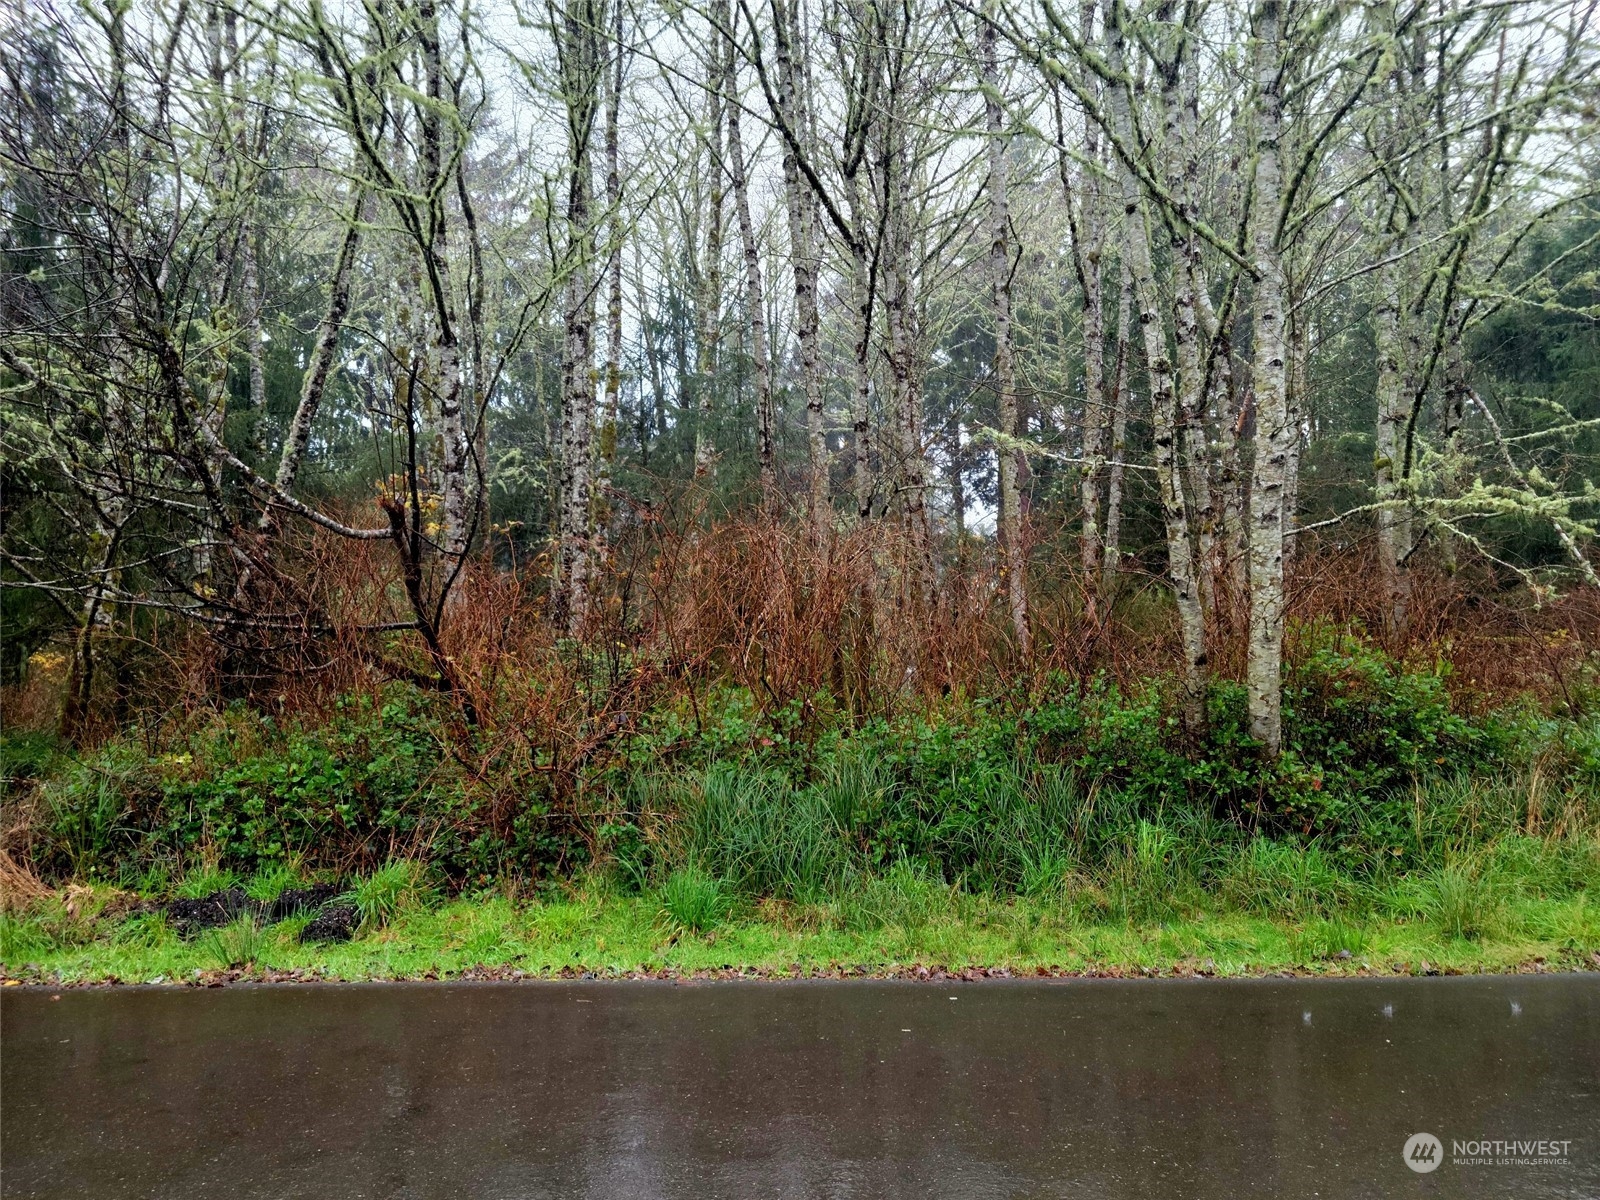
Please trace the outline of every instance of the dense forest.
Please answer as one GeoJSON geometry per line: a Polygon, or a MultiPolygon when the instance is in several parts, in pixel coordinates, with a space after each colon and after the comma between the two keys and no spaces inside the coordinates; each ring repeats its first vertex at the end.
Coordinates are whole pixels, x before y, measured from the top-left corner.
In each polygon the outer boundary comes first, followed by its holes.
{"type": "MultiPolygon", "coordinates": [[[[1540,842],[1567,890],[1597,876],[1600,698],[1600,10],[1582,0],[1161,0],[1031,4],[1000,0],[543,0],[539,2],[86,0],[17,10],[0,27],[0,378],[7,871],[18,880],[111,879],[152,891],[189,870],[346,872],[420,862],[442,886],[609,871],[618,884],[797,899],[900,872],[966,890],[1115,895],[1128,871],[1167,875],[1148,895],[1177,895],[1179,845],[1338,864],[1330,879],[1417,868],[1488,878],[1468,849],[1514,833],[1540,842]]],[[[1200,855],[1178,873],[1203,895],[1235,868],[1200,855]]]]}

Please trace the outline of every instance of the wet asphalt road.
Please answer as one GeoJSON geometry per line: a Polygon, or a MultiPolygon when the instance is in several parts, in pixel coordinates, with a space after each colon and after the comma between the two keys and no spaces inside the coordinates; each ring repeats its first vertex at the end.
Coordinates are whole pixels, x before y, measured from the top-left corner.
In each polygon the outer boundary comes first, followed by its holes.
{"type": "Polygon", "coordinates": [[[597,983],[358,985],[61,991],[8,988],[0,998],[0,1190],[6,1198],[351,1197],[535,1198],[550,1197],[1186,1197],[1600,1197],[1600,976],[1407,980],[904,983],[597,983]],[[1565,1163],[1453,1161],[1455,1141],[1566,1140],[1565,1163]],[[1417,1174],[1401,1155],[1408,1136],[1424,1131],[1440,1139],[1438,1168],[1417,1174]]]}

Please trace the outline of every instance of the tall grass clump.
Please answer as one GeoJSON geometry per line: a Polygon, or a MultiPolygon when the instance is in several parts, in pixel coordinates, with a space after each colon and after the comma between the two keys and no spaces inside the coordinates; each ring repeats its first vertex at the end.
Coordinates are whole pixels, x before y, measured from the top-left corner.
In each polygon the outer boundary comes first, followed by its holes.
{"type": "Polygon", "coordinates": [[[1369,934],[1363,923],[1342,916],[1311,921],[1290,936],[1290,947],[1296,957],[1305,960],[1314,960],[1358,957],[1368,950],[1369,934]]]}
{"type": "Polygon", "coordinates": [[[1111,857],[1104,870],[1107,897],[1114,912],[1128,919],[1166,919],[1178,915],[1189,899],[1189,886],[1192,882],[1185,870],[1187,858],[1182,852],[1180,842],[1165,824],[1140,818],[1117,854],[1111,857]]]}
{"type": "Polygon", "coordinates": [[[221,928],[208,931],[197,941],[197,954],[220,972],[256,965],[268,943],[267,934],[253,917],[245,917],[221,928]]]}
{"type": "Polygon", "coordinates": [[[731,911],[732,900],[723,881],[695,865],[689,865],[673,870],[659,888],[658,897],[661,913],[671,927],[681,932],[704,933],[721,924],[731,911]]]}
{"type": "Polygon", "coordinates": [[[1075,831],[1083,803],[1072,774],[1058,768],[1044,768],[1030,775],[1015,763],[1005,763],[981,776],[939,824],[932,850],[949,873],[959,875],[968,885],[984,891],[1043,895],[1058,891],[1078,860],[1075,831]]]}
{"type": "Polygon", "coordinates": [[[1428,918],[1450,937],[1473,939],[1492,931],[1502,910],[1504,899],[1495,879],[1483,873],[1477,865],[1461,860],[1455,860],[1425,875],[1419,882],[1420,906],[1428,918]]]}
{"type": "Polygon", "coordinates": [[[219,867],[214,860],[205,860],[195,866],[184,875],[175,890],[176,897],[187,899],[199,899],[220,891],[226,891],[238,886],[240,877],[233,871],[219,867]]]}
{"type": "Polygon", "coordinates": [[[266,903],[276,900],[285,891],[295,886],[298,882],[298,872],[291,866],[284,863],[260,868],[246,884],[244,890],[251,900],[266,903]]]}
{"type": "Polygon", "coordinates": [[[423,898],[423,871],[421,865],[409,860],[391,860],[382,867],[359,879],[344,897],[345,901],[355,907],[360,917],[362,929],[369,931],[381,928],[403,911],[417,905],[423,898]]]}
{"type": "Polygon", "coordinates": [[[140,841],[130,799],[146,789],[153,770],[146,755],[136,745],[115,743],[82,759],[69,759],[60,774],[42,781],[38,791],[42,818],[41,841],[34,854],[43,871],[80,880],[114,878],[140,841]]]}
{"type": "Polygon", "coordinates": [[[38,957],[61,948],[63,941],[59,927],[40,912],[0,910],[0,962],[15,967],[34,957],[38,957]]]}
{"type": "Polygon", "coordinates": [[[834,904],[840,926],[852,932],[867,932],[891,926],[912,930],[924,927],[952,913],[959,895],[958,890],[931,876],[925,865],[901,858],[885,870],[860,876],[838,894],[834,904]]]}
{"type": "Polygon", "coordinates": [[[1340,871],[1318,842],[1306,843],[1256,836],[1243,846],[1225,869],[1220,885],[1224,898],[1244,910],[1265,915],[1285,914],[1297,916],[1327,915],[1346,907],[1357,897],[1358,889],[1354,880],[1340,871]]]}
{"type": "Polygon", "coordinates": [[[893,783],[882,765],[856,750],[844,750],[830,757],[814,787],[816,795],[839,831],[847,836],[854,836],[862,827],[880,814],[893,783]]]}
{"type": "Polygon", "coordinates": [[[809,902],[830,894],[852,867],[852,846],[837,813],[850,816],[861,794],[838,783],[825,788],[796,788],[776,776],[722,764],[712,766],[699,780],[684,780],[678,792],[681,809],[678,861],[693,863],[743,893],[809,902]]]}

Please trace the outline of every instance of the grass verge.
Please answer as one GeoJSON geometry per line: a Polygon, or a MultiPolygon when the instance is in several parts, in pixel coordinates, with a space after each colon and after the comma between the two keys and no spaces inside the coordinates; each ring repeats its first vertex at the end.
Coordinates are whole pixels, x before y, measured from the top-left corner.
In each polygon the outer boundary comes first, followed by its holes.
{"type": "Polygon", "coordinates": [[[531,901],[492,895],[400,908],[386,924],[341,945],[301,945],[304,916],[264,927],[245,920],[185,941],[155,913],[118,917],[114,900],[81,896],[73,915],[59,899],[3,919],[0,964],[7,984],[207,983],[247,980],[365,980],[601,976],[1074,974],[1247,976],[1283,972],[1332,975],[1600,969],[1600,915],[1583,896],[1511,899],[1497,905],[1488,929],[1474,933],[1456,901],[1414,896],[1415,916],[1350,913],[1289,918],[1235,910],[1191,911],[1163,918],[1083,916],[1068,897],[1004,899],[947,888],[892,878],[861,889],[850,900],[808,905],[767,901],[686,921],[676,889],[630,896],[599,887],[531,901]]]}

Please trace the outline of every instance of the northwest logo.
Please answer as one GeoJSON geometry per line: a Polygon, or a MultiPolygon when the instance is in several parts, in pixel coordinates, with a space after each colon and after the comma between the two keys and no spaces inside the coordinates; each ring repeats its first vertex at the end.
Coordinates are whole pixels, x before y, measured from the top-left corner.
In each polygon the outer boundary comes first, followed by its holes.
{"type": "Polygon", "coordinates": [[[1417,1133],[1408,1138],[1403,1149],[1403,1157],[1406,1164],[1412,1171],[1419,1173],[1427,1173],[1436,1169],[1442,1161],[1442,1147],[1438,1138],[1428,1133],[1417,1133]]]}

